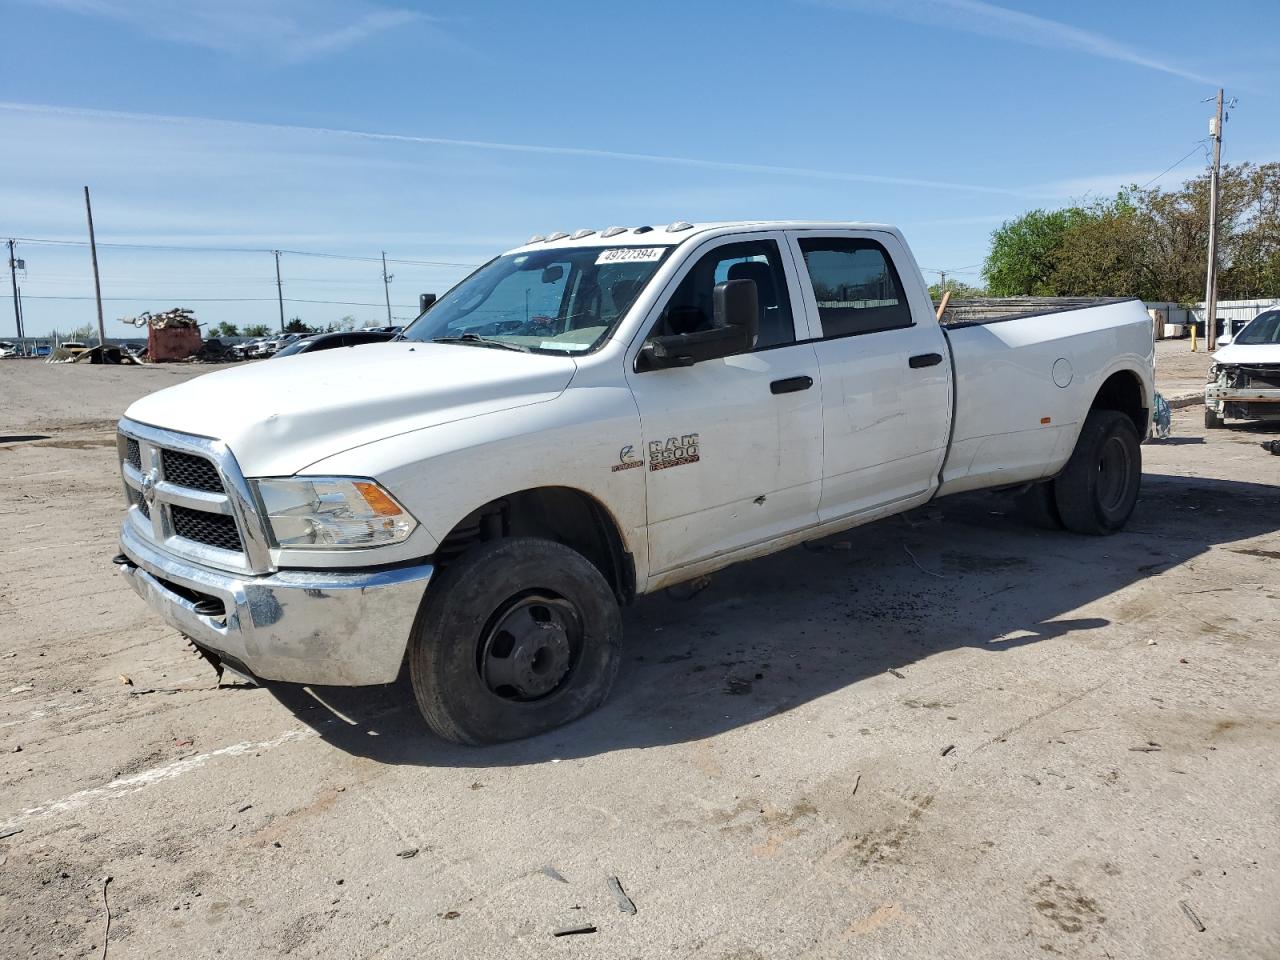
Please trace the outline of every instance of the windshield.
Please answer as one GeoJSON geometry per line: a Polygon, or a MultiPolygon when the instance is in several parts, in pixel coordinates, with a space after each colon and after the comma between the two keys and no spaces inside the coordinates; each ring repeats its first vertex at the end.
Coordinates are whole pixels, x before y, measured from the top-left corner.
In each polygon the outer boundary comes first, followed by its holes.
{"type": "Polygon", "coordinates": [[[448,292],[403,332],[403,339],[467,343],[549,353],[573,353],[589,351],[601,343],[655,272],[672,247],[575,247],[509,254],[489,262],[448,292]]]}
{"type": "Polygon", "coordinates": [[[1260,315],[1250,322],[1233,340],[1234,344],[1251,345],[1265,345],[1280,344],[1280,312],[1268,312],[1260,315]]]}
{"type": "Polygon", "coordinates": [[[292,355],[300,352],[311,343],[311,338],[303,338],[290,343],[276,352],[276,357],[292,355]]]}

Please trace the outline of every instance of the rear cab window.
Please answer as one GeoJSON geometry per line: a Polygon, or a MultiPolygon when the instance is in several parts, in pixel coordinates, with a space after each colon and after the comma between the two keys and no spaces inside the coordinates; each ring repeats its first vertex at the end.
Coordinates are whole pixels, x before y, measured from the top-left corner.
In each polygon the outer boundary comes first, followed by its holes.
{"type": "Polygon", "coordinates": [[[878,241],[865,238],[813,237],[805,236],[797,241],[816,303],[822,340],[912,327],[913,323],[910,307],[899,275],[888,252],[878,241]]]}

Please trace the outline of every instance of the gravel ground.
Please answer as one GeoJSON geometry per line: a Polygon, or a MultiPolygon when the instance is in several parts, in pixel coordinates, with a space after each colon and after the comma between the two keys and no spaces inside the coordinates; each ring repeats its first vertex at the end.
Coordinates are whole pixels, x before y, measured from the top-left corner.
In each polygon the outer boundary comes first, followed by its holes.
{"type": "Polygon", "coordinates": [[[121,502],[111,424],[132,398],[208,368],[90,368],[0,363],[0,522],[0,937],[2,957],[102,956],[109,884],[109,957],[687,957],[741,960],[817,957],[1086,957],[1273,958],[1280,955],[1280,671],[1279,462],[1256,445],[1271,434],[1240,428],[1202,434],[1198,406],[1175,411],[1173,440],[1145,446],[1144,496],[1126,533],[1089,540],[1022,527],[1000,497],[970,495],[725,572],[692,601],[647,597],[624,613],[628,650],[613,699],[594,715],[535,741],[471,750],[435,741],[416,716],[405,684],[367,689],[214,687],[212,674],[110,569],[121,502]],[[617,877],[637,912],[621,910],[609,878],[617,877]],[[597,932],[554,938],[554,931],[586,925],[597,932]]]}

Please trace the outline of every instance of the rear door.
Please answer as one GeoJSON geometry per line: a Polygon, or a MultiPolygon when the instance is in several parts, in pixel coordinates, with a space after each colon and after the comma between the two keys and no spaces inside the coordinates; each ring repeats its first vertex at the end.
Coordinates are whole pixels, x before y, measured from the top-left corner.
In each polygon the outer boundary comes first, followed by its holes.
{"type": "Polygon", "coordinates": [[[727,553],[815,524],[821,474],[821,409],[817,359],[802,321],[797,336],[798,279],[782,233],[769,232],[725,237],[703,243],[672,280],[640,340],[628,352],[626,374],[640,413],[645,447],[622,458],[622,466],[645,464],[650,570],[655,575],[727,553]],[[755,280],[760,300],[760,335],[754,350],[685,367],[637,371],[634,360],[644,340],[653,335],[693,332],[711,327],[714,284],[740,278],[755,280]]]}
{"type": "Polygon", "coordinates": [[[952,405],[952,377],[948,348],[910,255],[895,234],[875,231],[796,231],[789,235],[822,380],[823,478],[818,514],[824,522],[927,499],[933,490],[946,453],[952,405]]]}

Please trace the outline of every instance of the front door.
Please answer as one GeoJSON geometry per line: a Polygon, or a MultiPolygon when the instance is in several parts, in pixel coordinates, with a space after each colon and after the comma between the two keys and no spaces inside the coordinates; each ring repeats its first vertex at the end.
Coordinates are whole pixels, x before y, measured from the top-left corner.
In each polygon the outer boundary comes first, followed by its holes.
{"type": "Polygon", "coordinates": [[[819,371],[813,346],[797,336],[796,275],[779,234],[765,233],[708,241],[673,280],[649,324],[646,336],[694,332],[712,327],[713,290],[717,283],[744,278],[755,280],[760,304],[759,335],[754,350],[685,367],[636,372],[634,361],[639,343],[628,353],[627,376],[637,402],[642,425],[646,474],[650,576],[656,576],[815,524],[820,485],[822,446],[819,371]]]}

